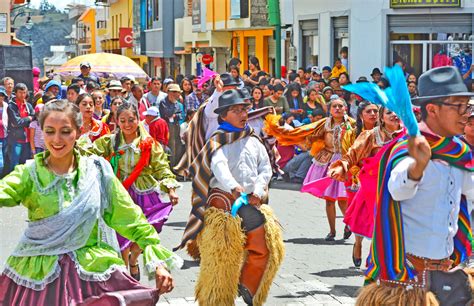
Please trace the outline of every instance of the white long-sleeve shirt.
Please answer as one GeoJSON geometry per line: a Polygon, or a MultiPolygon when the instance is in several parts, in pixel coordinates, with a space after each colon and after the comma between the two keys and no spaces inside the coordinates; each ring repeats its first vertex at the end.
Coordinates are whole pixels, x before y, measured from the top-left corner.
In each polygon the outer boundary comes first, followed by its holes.
{"type": "Polygon", "coordinates": [[[414,255],[434,259],[448,258],[454,252],[454,244],[453,239],[457,232],[458,228],[457,224],[460,205],[461,194],[465,194],[469,202],[474,199],[474,173],[458,169],[441,160],[431,160],[426,168],[420,181],[414,181],[408,178],[408,168],[416,161],[411,157],[405,157],[392,171],[388,184],[388,188],[393,199],[401,202],[403,220],[405,251],[414,255]]]}
{"type": "Polygon", "coordinates": [[[218,108],[218,102],[219,98],[222,94],[222,92],[218,92],[216,89],[209,99],[207,104],[206,105],[204,110],[205,118],[204,122],[206,126],[206,142],[218,128],[219,127],[218,120],[218,114],[214,113],[214,109],[218,108]]]}
{"type": "Polygon", "coordinates": [[[238,185],[242,186],[247,194],[253,193],[262,198],[264,195],[272,175],[271,165],[265,148],[261,142],[255,137],[247,137],[223,146],[214,153],[211,159],[211,169],[214,175],[210,182],[210,188],[217,188],[230,193],[238,185]]]}

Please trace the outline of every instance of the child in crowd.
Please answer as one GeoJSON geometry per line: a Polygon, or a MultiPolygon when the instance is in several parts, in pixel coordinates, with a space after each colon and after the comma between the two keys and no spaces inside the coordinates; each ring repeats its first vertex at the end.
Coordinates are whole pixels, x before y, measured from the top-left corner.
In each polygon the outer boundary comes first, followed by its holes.
{"type": "MultiPolygon", "coordinates": [[[[29,139],[31,151],[32,156],[45,150],[45,145],[42,131],[39,125],[38,119],[36,119],[30,123],[29,128],[29,139]]],[[[44,104],[38,104],[35,108],[35,118],[39,118],[41,112],[44,106],[44,104]]]]}

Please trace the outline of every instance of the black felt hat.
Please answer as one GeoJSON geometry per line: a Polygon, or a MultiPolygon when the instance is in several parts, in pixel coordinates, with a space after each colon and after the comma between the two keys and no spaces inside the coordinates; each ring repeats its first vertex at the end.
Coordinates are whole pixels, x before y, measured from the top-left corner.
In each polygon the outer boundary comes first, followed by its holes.
{"type": "Polygon", "coordinates": [[[444,97],[459,96],[464,96],[469,97],[474,96],[474,93],[469,92],[463,81],[463,79],[457,68],[450,66],[438,67],[427,71],[421,75],[418,81],[418,97],[412,99],[412,104],[419,106],[431,100],[444,97]]]}
{"type": "Polygon", "coordinates": [[[234,78],[228,73],[224,73],[220,75],[220,77],[223,83],[223,86],[239,86],[240,84],[240,82],[234,78]]]}
{"type": "Polygon", "coordinates": [[[222,93],[218,100],[218,104],[219,106],[213,111],[217,114],[219,114],[229,107],[235,105],[249,105],[251,104],[245,96],[240,90],[232,89],[231,90],[227,90],[222,93]]]}

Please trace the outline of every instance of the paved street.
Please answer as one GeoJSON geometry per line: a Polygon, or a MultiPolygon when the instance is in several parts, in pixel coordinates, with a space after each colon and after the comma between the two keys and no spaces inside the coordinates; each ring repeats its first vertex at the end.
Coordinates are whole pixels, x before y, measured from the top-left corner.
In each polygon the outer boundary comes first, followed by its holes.
{"type": "MultiPolygon", "coordinates": [[[[341,216],[337,220],[338,240],[334,243],[329,243],[324,241],[328,228],[325,216],[324,203],[310,195],[291,190],[281,189],[271,189],[270,196],[270,202],[281,222],[284,228],[284,237],[286,245],[286,256],[284,262],[272,287],[266,305],[354,305],[354,296],[363,281],[360,271],[355,270],[352,266],[351,254],[353,237],[347,241],[342,241],[343,225],[341,216]]],[[[187,256],[183,250],[178,253],[185,259],[185,265],[182,270],[173,272],[176,282],[176,288],[172,293],[162,297],[158,305],[194,305],[194,287],[199,269],[198,265],[187,256]]],[[[19,237],[25,224],[26,214],[24,209],[18,208],[3,208],[0,215],[0,262],[3,264],[19,237]]],[[[176,246],[180,238],[186,222],[190,207],[190,185],[188,181],[180,191],[181,201],[172,214],[161,235],[163,244],[170,248],[176,246]]],[[[368,242],[364,244],[364,254],[368,253],[368,242]]],[[[239,298],[236,305],[245,305],[239,298]]],[[[284,188],[294,187],[280,183],[284,188]]],[[[150,285],[155,284],[146,280],[150,285]]]]}

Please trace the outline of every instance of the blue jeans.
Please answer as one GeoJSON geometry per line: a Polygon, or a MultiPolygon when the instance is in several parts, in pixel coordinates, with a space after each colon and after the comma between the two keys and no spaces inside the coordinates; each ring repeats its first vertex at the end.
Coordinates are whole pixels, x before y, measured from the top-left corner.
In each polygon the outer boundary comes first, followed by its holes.
{"type": "Polygon", "coordinates": [[[13,142],[7,145],[7,153],[9,160],[8,170],[7,174],[11,172],[12,172],[16,165],[25,163],[27,159],[31,158],[31,151],[29,143],[23,143],[13,142]]]}
{"type": "Polygon", "coordinates": [[[6,148],[6,138],[0,138],[0,177],[1,177],[5,163],[5,157],[4,159],[6,148]]]}

